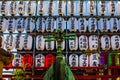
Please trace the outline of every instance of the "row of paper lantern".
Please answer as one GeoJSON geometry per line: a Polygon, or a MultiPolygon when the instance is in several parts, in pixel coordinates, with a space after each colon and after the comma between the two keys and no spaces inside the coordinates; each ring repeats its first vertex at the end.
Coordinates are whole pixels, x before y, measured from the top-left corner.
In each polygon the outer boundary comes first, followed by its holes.
{"type": "Polygon", "coordinates": [[[95,1],[77,1],[79,2],[76,1],[78,4],[78,6],[75,2],[74,4],[75,1],[71,2],[73,1],[69,1],[67,6],[69,14],[70,13],[71,15],[71,13],[75,14],[77,9],[80,11],[77,11],[81,14],[85,14],[87,12],[89,14],[101,14],[99,15],[109,13],[109,14],[113,14],[117,13],[120,14],[119,8],[120,4],[119,1],[98,1],[98,3],[95,1]]]}
{"type": "MultiPolygon", "coordinates": [[[[71,67],[86,66],[90,65],[91,66],[98,66],[100,64],[99,61],[99,54],[91,54],[90,57],[90,63],[88,62],[88,58],[89,59],[87,54],[83,54],[79,56],[76,54],[71,54],[70,56],[69,54],[68,63],[71,67]]],[[[35,56],[35,66],[38,67],[48,67],[52,64],[50,63],[53,63],[55,59],[55,56],[52,54],[47,54],[46,56],[42,54],[39,54],[35,56]]],[[[21,54],[16,54],[18,55],[15,55],[15,57],[12,63],[14,67],[15,66],[21,66],[22,62],[22,59],[25,57],[20,55],[21,54]]],[[[29,54],[28,57],[26,56],[28,59],[30,56],[29,54]]],[[[65,61],[65,57],[63,57],[64,59],[65,61]]],[[[32,66],[32,63],[28,63],[31,64],[32,66]]],[[[29,59],[31,60],[33,59],[29,59]]],[[[29,61],[31,62],[33,61],[29,61]]]]}
{"type": "MultiPolygon", "coordinates": [[[[0,5],[1,9],[1,14],[3,14],[7,15],[8,13],[11,14],[34,14],[36,13],[35,9],[36,11],[36,5],[37,7],[37,13],[39,14],[43,14],[47,12],[49,15],[49,13],[54,14],[56,10],[59,14],[64,14],[65,12],[66,7],[65,4],[67,4],[63,1],[52,1],[54,2],[46,1],[38,1],[37,5],[35,1],[1,1],[0,5]]],[[[74,14],[76,13],[76,9],[78,9],[79,14],[85,14],[88,9],[88,14],[96,14],[96,10],[97,10],[99,14],[104,14],[108,12],[110,13],[108,14],[113,14],[117,12],[119,15],[120,13],[119,9],[120,5],[119,1],[115,2],[117,1],[99,1],[98,5],[97,3],[96,5],[96,1],[80,1],[76,2],[79,4],[76,4],[74,0],[72,3],[72,1],[68,1],[67,5],[67,9],[69,14],[74,14]]]]}
{"type": "MultiPolygon", "coordinates": [[[[64,18],[60,17],[59,16],[56,20],[52,17],[50,16],[46,18],[46,21],[43,17],[39,17],[36,22],[33,18],[26,18],[26,19],[21,17],[16,19],[12,17],[7,19],[3,18],[0,18],[0,30],[1,32],[5,32],[7,30],[10,32],[14,32],[16,30],[19,32],[23,32],[25,30],[28,32],[33,32],[35,29],[35,24],[36,26],[36,30],[39,32],[45,32],[45,31],[49,32],[53,32],[56,26],[56,29],[59,29],[64,30],[66,28],[65,23],[65,22],[64,18]]],[[[101,33],[102,32],[108,32],[109,28],[111,32],[117,32],[120,28],[120,20],[119,20],[116,18],[112,18],[109,20],[106,18],[102,18],[97,22],[96,18],[92,17],[88,19],[88,21],[84,18],[79,18],[78,21],[76,17],[72,17],[66,22],[68,23],[67,26],[70,32],[76,32],[78,28],[79,33],[80,32],[87,32],[87,30],[90,32],[97,32],[95,31],[100,30],[97,28],[100,28],[101,33]]]]}
{"type": "MultiPolygon", "coordinates": [[[[6,41],[4,37],[3,38],[3,48],[5,43],[5,45],[6,49],[11,50],[15,47],[18,50],[31,50],[33,45],[33,40],[32,36],[28,35],[18,35],[15,37],[11,34],[10,34],[6,36],[6,41]]],[[[84,35],[82,35],[78,37],[75,37],[75,40],[69,40],[69,49],[72,50],[78,50],[78,48],[81,50],[86,50],[90,49],[91,50],[98,50],[99,44],[99,37],[96,35],[92,35],[88,36],[84,35]]],[[[103,35],[100,37],[100,41],[102,50],[110,50],[111,47],[112,49],[113,50],[119,50],[120,48],[120,36],[118,35],[112,35],[111,37],[107,35],[103,35]]],[[[53,41],[47,42],[46,43],[44,37],[42,35],[38,35],[37,37],[36,35],[36,49],[39,50],[45,50],[46,47],[46,50],[53,50],[55,49],[55,42],[56,44],[57,47],[57,44],[56,42],[53,41]]],[[[65,48],[65,41],[63,41],[62,44],[62,50],[66,49],[65,48]]]]}
{"type": "MultiPolygon", "coordinates": [[[[66,59],[64,55],[63,58],[70,66],[71,67],[76,67],[81,66],[81,67],[85,66],[83,67],[92,66],[96,66],[108,64],[109,65],[115,65],[113,66],[118,65],[120,65],[119,58],[120,60],[120,53],[115,52],[111,52],[107,53],[105,52],[100,53],[102,54],[94,53],[89,55],[85,54],[77,55],[79,54],[70,54],[66,59]]],[[[55,60],[55,56],[52,54],[42,55],[44,54],[37,54],[34,59],[35,63],[35,67],[49,67],[54,61],[55,60]]],[[[12,65],[15,66],[21,66],[23,63],[23,61],[25,65],[25,63],[28,64],[28,67],[31,67],[33,63],[33,59],[31,55],[30,54],[26,54],[23,56],[20,54],[16,54],[13,61],[12,60],[12,65]]]]}

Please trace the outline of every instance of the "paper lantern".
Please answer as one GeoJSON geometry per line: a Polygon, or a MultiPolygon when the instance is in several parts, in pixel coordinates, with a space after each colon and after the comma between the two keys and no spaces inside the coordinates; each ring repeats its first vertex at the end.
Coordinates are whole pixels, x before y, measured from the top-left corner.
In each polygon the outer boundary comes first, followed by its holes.
{"type": "Polygon", "coordinates": [[[15,22],[16,24],[15,20],[16,22],[15,18],[11,17],[9,19],[8,17],[7,23],[8,31],[10,32],[14,32],[15,30],[16,25],[15,22]]]}
{"type": "Polygon", "coordinates": [[[104,65],[108,64],[108,53],[107,52],[103,52],[101,53],[100,54],[100,64],[104,65]]]}
{"type": "Polygon", "coordinates": [[[65,22],[64,18],[60,17],[59,16],[56,20],[56,26],[57,28],[55,29],[59,30],[63,30],[64,31],[65,22]]]}
{"type": "Polygon", "coordinates": [[[91,35],[89,38],[89,49],[92,50],[97,50],[98,48],[98,36],[94,35],[91,35]]]}
{"type": "Polygon", "coordinates": [[[68,1],[67,8],[69,14],[75,14],[76,12],[76,5],[73,0],[73,3],[72,1],[68,1]]]}
{"type": "Polygon", "coordinates": [[[33,57],[29,54],[25,54],[22,58],[22,64],[25,64],[23,65],[27,64],[27,67],[31,67],[33,63],[33,57]]]}
{"type": "Polygon", "coordinates": [[[49,16],[46,20],[46,31],[49,32],[53,32],[54,30],[54,21],[55,21],[53,17],[49,16]]]}
{"type": "Polygon", "coordinates": [[[7,24],[6,26],[7,20],[4,18],[0,18],[0,32],[5,32],[6,30],[6,28],[7,24]]]}
{"type": "Polygon", "coordinates": [[[108,63],[109,65],[114,66],[117,64],[118,54],[118,52],[109,52],[108,63]]]}
{"type": "Polygon", "coordinates": [[[115,14],[117,7],[116,9],[117,6],[115,1],[109,1],[108,6],[108,10],[109,14],[115,14]]]}
{"type": "Polygon", "coordinates": [[[101,38],[101,46],[102,50],[109,50],[110,48],[110,37],[107,35],[103,35],[101,38]]]}
{"type": "Polygon", "coordinates": [[[16,1],[10,1],[10,5],[9,3],[10,6],[9,13],[15,15],[17,13],[16,10],[17,9],[16,5],[17,5],[16,1]]]}
{"type": "MultiPolygon", "coordinates": [[[[62,50],[66,49],[65,48],[65,42],[64,40],[61,44],[62,50]]],[[[56,43],[56,49],[57,47],[57,41],[56,43]]]]}
{"type": "Polygon", "coordinates": [[[36,38],[36,49],[39,50],[44,50],[45,46],[45,40],[42,35],[38,35],[36,38]]]}
{"type": "Polygon", "coordinates": [[[23,1],[19,1],[17,5],[17,10],[18,14],[20,14],[24,15],[25,11],[25,2],[23,1]]]}
{"type": "Polygon", "coordinates": [[[16,49],[18,50],[22,50],[23,48],[24,40],[23,36],[18,34],[16,37],[15,46],[16,49]]]}
{"type": "Polygon", "coordinates": [[[10,34],[6,36],[6,49],[8,50],[12,50],[13,49],[15,45],[15,41],[13,36],[14,35],[10,34]]]}
{"type": "Polygon", "coordinates": [[[110,31],[113,32],[117,32],[119,30],[119,26],[118,19],[116,18],[111,18],[110,21],[110,31]]]}
{"type": "Polygon", "coordinates": [[[42,54],[38,54],[37,56],[36,54],[35,61],[35,67],[45,67],[45,56],[42,54]]]}
{"type": "Polygon", "coordinates": [[[37,10],[38,12],[36,13],[40,14],[44,14],[44,9],[45,11],[44,7],[45,3],[44,5],[44,1],[38,1],[37,6],[38,4],[37,10]]]}
{"type": "Polygon", "coordinates": [[[46,42],[46,50],[54,50],[54,41],[49,41],[51,42],[46,42]]]}
{"type": "Polygon", "coordinates": [[[8,10],[7,9],[7,5],[6,7],[7,3],[6,1],[2,1],[1,7],[0,5],[1,10],[0,10],[2,15],[7,15],[8,10]]]}
{"type": "Polygon", "coordinates": [[[96,2],[94,1],[88,1],[87,6],[88,4],[88,13],[91,14],[95,14],[96,12],[96,2]]]}
{"type": "Polygon", "coordinates": [[[96,32],[97,28],[97,22],[96,18],[92,17],[90,19],[89,17],[88,24],[89,24],[88,27],[89,32],[96,32]]]}
{"type": "Polygon", "coordinates": [[[79,49],[82,50],[87,50],[88,48],[88,40],[87,36],[83,35],[82,34],[79,38],[79,49]]]}
{"type": "Polygon", "coordinates": [[[18,67],[22,66],[22,55],[20,54],[16,54],[14,57],[13,62],[12,60],[12,65],[18,67]]]}
{"type": "Polygon", "coordinates": [[[72,50],[77,50],[78,48],[78,37],[76,35],[75,40],[69,40],[69,49],[72,50]]]}
{"type": "Polygon", "coordinates": [[[120,1],[119,0],[116,4],[116,9],[119,16],[120,14],[120,10],[119,9],[120,5],[120,1]]]}
{"type": "Polygon", "coordinates": [[[50,54],[47,54],[45,58],[45,67],[50,67],[50,65],[54,62],[55,58],[54,55],[50,54]]]}
{"type": "Polygon", "coordinates": [[[86,54],[81,54],[79,57],[79,66],[83,67],[87,67],[88,65],[88,55],[86,54]]]}
{"type": "Polygon", "coordinates": [[[0,37],[2,38],[2,44],[1,48],[4,48],[4,43],[5,39],[4,36],[1,35],[0,37]]]}
{"type": "Polygon", "coordinates": [[[27,9],[27,14],[29,14],[33,15],[34,13],[34,2],[33,1],[29,1],[26,3],[27,9]]]}
{"type": "Polygon", "coordinates": [[[71,17],[71,19],[70,17],[68,21],[69,23],[69,31],[72,32],[76,32],[77,28],[77,19],[75,17],[71,17]]]}
{"type": "Polygon", "coordinates": [[[118,53],[117,64],[119,67],[120,65],[120,53],[118,53]]]}
{"type": "Polygon", "coordinates": [[[26,50],[31,50],[32,49],[32,45],[33,39],[32,41],[32,36],[28,35],[25,35],[24,38],[24,42],[23,46],[24,44],[23,48],[26,50]]]}
{"type": "Polygon", "coordinates": [[[70,67],[78,67],[78,55],[76,54],[71,54],[69,57],[69,63],[70,67]]]}
{"type": "Polygon", "coordinates": [[[98,8],[98,10],[101,16],[101,14],[106,14],[107,7],[106,2],[107,1],[99,1],[98,8]]]}
{"type": "Polygon", "coordinates": [[[33,31],[35,27],[35,20],[32,18],[26,18],[25,22],[26,24],[26,31],[29,32],[33,32],[33,31]]]}
{"type": "Polygon", "coordinates": [[[90,66],[99,66],[99,59],[100,55],[96,53],[92,54],[90,56],[90,66]]]}
{"type": "Polygon", "coordinates": [[[55,7],[54,4],[55,6],[54,1],[49,1],[47,7],[48,5],[47,10],[47,14],[54,14],[54,9],[53,8],[55,7]]]}
{"type": "Polygon", "coordinates": [[[44,32],[45,30],[45,26],[46,28],[45,23],[45,19],[43,17],[39,17],[37,20],[36,25],[37,31],[40,32],[44,32]]]}
{"type": "Polygon", "coordinates": [[[108,23],[109,23],[107,18],[101,18],[99,24],[100,22],[100,31],[103,32],[108,32],[108,23]]]}
{"type": "Polygon", "coordinates": [[[79,32],[86,32],[87,30],[87,24],[88,26],[87,21],[85,18],[79,18],[78,21],[78,28],[79,32]]]}
{"type": "Polygon", "coordinates": [[[85,14],[86,9],[86,5],[85,1],[79,1],[78,4],[79,7],[78,8],[79,14],[85,14]]]}
{"type": "Polygon", "coordinates": [[[120,39],[119,35],[113,35],[111,38],[111,42],[112,50],[119,50],[120,46],[120,39]]]}
{"type": "Polygon", "coordinates": [[[23,32],[24,30],[24,23],[25,19],[21,17],[19,19],[18,17],[16,22],[17,30],[19,32],[23,32]]]}
{"type": "Polygon", "coordinates": [[[64,1],[58,1],[57,6],[58,10],[58,14],[64,14],[65,10],[64,12],[65,8],[65,4],[64,1]]]}

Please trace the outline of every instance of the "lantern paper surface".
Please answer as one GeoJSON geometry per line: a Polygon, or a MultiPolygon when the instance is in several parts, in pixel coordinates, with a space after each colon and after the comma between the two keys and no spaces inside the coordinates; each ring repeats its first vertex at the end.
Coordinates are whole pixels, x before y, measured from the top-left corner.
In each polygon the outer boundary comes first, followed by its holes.
{"type": "Polygon", "coordinates": [[[45,48],[45,40],[42,35],[38,35],[36,38],[36,49],[39,50],[44,50],[45,48]]]}

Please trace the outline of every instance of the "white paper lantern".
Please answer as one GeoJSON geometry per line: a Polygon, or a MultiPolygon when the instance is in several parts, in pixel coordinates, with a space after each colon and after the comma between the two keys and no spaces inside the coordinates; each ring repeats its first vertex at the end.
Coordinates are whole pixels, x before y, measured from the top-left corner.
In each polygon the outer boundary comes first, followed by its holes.
{"type": "Polygon", "coordinates": [[[57,8],[58,6],[58,14],[64,14],[65,5],[64,1],[58,1],[57,6],[58,4],[57,8]]]}
{"type": "Polygon", "coordinates": [[[38,35],[36,38],[36,49],[39,50],[44,50],[45,46],[45,40],[42,35],[38,35]]]}
{"type": "Polygon", "coordinates": [[[110,31],[113,32],[117,32],[119,28],[118,19],[116,18],[111,18],[110,21],[110,31]]]}
{"type": "Polygon", "coordinates": [[[16,1],[11,1],[9,5],[10,5],[9,13],[15,15],[17,12],[16,13],[17,5],[16,1]]]}
{"type": "Polygon", "coordinates": [[[0,11],[2,15],[7,15],[8,13],[7,2],[6,1],[2,1],[0,8],[1,8],[0,11]]]}
{"type": "Polygon", "coordinates": [[[85,14],[86,9],[86,5],[85,1],[79,1],[78,4],[79,8],[78,6],[79,14],[85,14]]]}
{"type": "Polygon", "coordinates": [[[116,5],[116,9],[119,16],[120,14],[120,9],[119,11],[120,5],[120,1],[117,1],[116,5]]]}
{"type": "MultiPolygon", "coordinates": [[[[65,48],[65,41],[63,41],[61,45],[63,51],[65,48]]],[[[56,43],[56,49],[57,47],[57,41],[56,43]]]]}
{"type": "Polygon", "coordinates": [[[79,18],[78,21],[78,28],[79,32],[86,32],[87,30],[87,26],[88,24],[86,19],[84,18],[79,18]]]}
{"type": "Polygon", "coordinates": [[[117,7],[116,9],[117,6],[115,1],[109,1],[108,6],[108,10],[109,14],[115,14],[117,7]]]}
{"type": "Polygon", "coordinates": [[[8,31],[10,32],[14,32],[15,30],[16,25],[16,21],[15,18],[10,17],[7,21],[8,31]]]}
{"type": "Polygon", "coordinates": [[[25,21],[26,27],[26,31],[29,32],[33,32],[33,31],[35,27],[35,20],[32,18],[27,18],[25,21]]]}
{"type": "MultiPolygon", "coordinates": [[[[49,41],[51,42],[46,42],[46,50],[54,50],[54,48],[55,44],[54,46],[55,42],[53,41],[49,41]]],[[[50,34],[50,36],[51,36],[51,35],[50,34]]]]}
{"type": "Polygon", "coordinates": [[[64,18],[60,17],[59,16],[56,20],[56,24],[57,30],[64,30],[65,24],[64,18]]]}
{"type": "Polygon", "coordinates": [[[36,54],[35,61],[35,67],[45,67],[45,56],[42,54],[38,54],[37,56],[36,54]]]}
{"type": "Polygon", "coordinates": [[[95,14],[96,12],[96,2],[94,1],[88,1],[87,6],[88,4],[88,13],[91,14],[95,14]]]}
{"type": "Polygon", "coordinates": [[[48,5],[47,9],[48,7],[47,11],[48,9],[47,13],[50,14],[54,14],[54,9],[55,5],[54,7],[54,1],[50,1],[49,0],[48,5]]]}
{"type": "Polygon", "coordinates": [[[23,48],[24,40],[23,36],[18,34],[16,37],[15,46],[16,49],[18,50],[22,50],[23,48]]]}
{"type": "Polygon", "coordinates": [[[36,13],[40,14],[44,14],[44,9],[45,11],[44,4],[45,6],[44,1],[40,0],[42,1],[38,1],[38,2],[37,6],[38,4],[37,10],[38,12],[36,13]]]}
{"type": "Polygon", "coordinates": [[[7,21],[5,18],[0,18],[0,32],[5,32],[7,27],[7,23],[6,25],[7,21]]]}
{"type": "Polygon", "coordinates": [[[45,26],[46,28],[45,23],[45,19],[43,17],[39,17],[37,20],[36,25],[37,31],[40,32],[44,32],[45,30],[45,26]]]}
{"type": "Polygon", "coordinates": [[[17,10],[18,14],[20,14],[24,15],[25,11],[25,2],[23,1],[19,1],[17,5],[17,10]]]}
{"type": "Polygon", "coordinates": [[[98,66],[99,66],[99,59],[100,55],[96,53],[95,54],[91,54],[90,57],[90,66],[95,66],[93,67],[98,66]]]}
{"type": "Polygon", "coordinates": [[[33,15],[34,13],[34,2],[32,1],[28,1],[26,4],[27,10],[27,14],[29,14],[33,15]]]}
{"type": "Polygon", "coordinates": [[[53,32],[54,30],[54,21],[55,21],[53,17],[49,16],[46,20],[46,31],[49,32],[53,32]]]}
{"type": "Polygon", "coordinates": [[[12,60],[12,65],[18,67],[22,66],[22,58],[21,54],[16,54],[14,57],[13,62],[12,60]]]}
{"type": "Polygon", "coordinates": [[[92,50],[97,50],[98,48],[98,36],[94,35],[91,35],[89,38],[89,49],[92,50]]]}
{"type": "Polygon", "coordinates": [[[108,25],[109,23],[107,18],[101,18],[99,24],[100,22],[100,31],[103,32],[108,32],[108,25]]]}
{"type": "Polygon", "coordinates": [[[88,40],[87,36],[83,35],[82,34],[79,38],[79,49],[82,50],[87,50],[88,48],[88,40]]]}
{"type": "Polygon", "coordinates": [[[106,14],[107,7],[106,2],[107,1],[99,1],[98,8],[98,10],[101,16],[101,14],[106,14]]]}
{"type": "Polygon", "coordinates": [[[79,66],[83,67],[87,67],[88,65],[88,55],[87,54],[83,54],[79,56],[79,66]]]}
{"type": "Polygon", "coordinates": [[[52,42],[46,42],[46,50],[54,50],[54,41],[50,41],[52,42]]]}
{"type": "Polygon", "coordinates": [[[92,17],[90,19],[89,17],[88,23],[89,25],[88,26],[89,32],[96,32],[97,28],[97,22],[96,18],[92,17]]]}
{"type": "Polygon", "coordinates": [[[69,23],[69,28],[70,32],[76,32],[77,28],[77,19],[75,17],[71,17],[71,19],[70,17],[68,21],[69,23]]]}
{"type": "Polygon", "coordinates": [[[18,17],[16,22],[17,30],[19,32],[23,32],[24,30],[24,23],[25,19],[21,17],[19,19],[18,17]]]}
{"type": "Polygon", "coordinates": [[[112,50],[119,50],[120,46],[120,39],[119,35],[113,35],[111,38],[111,42],[112,50]]]}
{"type": "Polygon", "coordinates": [[[70,67],[78,67],[78,55],[76,54],[71,54],[69,57],[69,63],[70,67]]]}
{"type": "Polygon", "coordinates": [[[29,35],[25,35],[24,38],[24,49],[27,50],[31,50],[32,49],[32,45],[33,39],[32,41],[32,36],[29,35]]]}
{"type": "Polygon", "coordinates": [[[72,50],[77,50],[78,48],[78,37],[76,35],[75,40],[69,40],[69,49],[72,50]]]}
{"type": "Polygon", "coordinates": [[[68,1],[67,7],[68,9],[68,13],[71,14],[75,14],[76,12],[76,5],[73,0],[73,3],[72,1],[68,1]]]}
{"type": "Polygon", "coordinates": [[[107,35],[103,35],[101,38],[101,46],[102,50],[109,50],[110,48],[110,37],[107,35]]]}
{"type": "Polygon", "coordinates": [[[10,34],[6,36],[6,49],[8,50],[12,50],[14,48],[15,44],[15,40],[12,34],[10,34]]]}

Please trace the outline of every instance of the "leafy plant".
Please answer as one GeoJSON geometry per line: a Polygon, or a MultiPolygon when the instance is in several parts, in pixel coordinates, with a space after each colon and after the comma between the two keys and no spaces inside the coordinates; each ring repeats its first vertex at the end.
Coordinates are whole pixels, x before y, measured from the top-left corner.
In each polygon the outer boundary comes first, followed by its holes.
{"type": "Polygon", "coordinates": [[[14,74],[13,79],[16,80],[25,80],[26,78],[26,71],[25,71],[27,64],[23,65],[21,69],[17,69],[13,71],[13,76],[14,74]]]}

